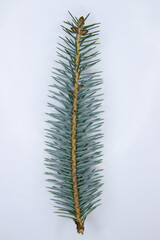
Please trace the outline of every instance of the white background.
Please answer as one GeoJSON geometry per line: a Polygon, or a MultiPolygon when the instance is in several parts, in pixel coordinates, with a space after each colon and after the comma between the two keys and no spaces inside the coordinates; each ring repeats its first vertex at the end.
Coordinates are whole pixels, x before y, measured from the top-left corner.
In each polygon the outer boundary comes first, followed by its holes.
{"type": "Polygon", "coordinates": [[[0,0],[0,7],[0,240],[48,240],[53,239],[60,240],[64,239],[73,240],[79,239],[92,240],[160,240],[160,234],[160,135],[160,0],[150,0],[113,0],[108,1],[100,0],[96,1],[84,0],[77,1],[73,0],[20,0],[14,1],[0,0]],[[44,148],[46,120],[48,85],[52,83],[51,76],[52,67],[57,59],[56,50],[59,35],[63,35],[60,25],[62,21],[71,19],[67,11],[68,9],[77,17],[91,13],[87,23],[101,22],[100,44],[101,58],[100,70],[103,70],[103,90],[105,94],[103,105],[105,122],[103,129],[105,136],[103,140],[105,145],[103,163],[105,184],[103,188],[102,205],[88,216],[85,227],[85,233],[82,237],[77,234],[75,224],[70,220],[57,217],[54,213],[53,203],[49,200],[51,196],[46,190],[44,159],[45,155],[44,148]]]}

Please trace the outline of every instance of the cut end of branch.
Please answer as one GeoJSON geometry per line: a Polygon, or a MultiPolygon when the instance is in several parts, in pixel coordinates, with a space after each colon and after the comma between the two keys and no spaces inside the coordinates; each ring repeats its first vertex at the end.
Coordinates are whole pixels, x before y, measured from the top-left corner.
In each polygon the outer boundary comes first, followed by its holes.
{"type": "Polygon", "coordinates": [[[77,221],[75,221],[75,222],[77,226],[77,231],[78,233],[83,235],[84,231],[84,225],[77,221]]]}

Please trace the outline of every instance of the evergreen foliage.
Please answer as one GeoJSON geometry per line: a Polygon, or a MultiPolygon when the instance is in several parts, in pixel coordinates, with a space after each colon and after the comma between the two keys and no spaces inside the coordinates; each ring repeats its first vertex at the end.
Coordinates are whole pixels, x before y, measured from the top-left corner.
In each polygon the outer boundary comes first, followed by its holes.
{"type": "Polygon", "coordinates": [[[50,96],[51,102],[47,104],[51,110],[48,114],[49,118],[49,129],[47,129],[47,139],[46,143],[47,147],[46,151],[49,153],[49,157],[45,159],[45,164],[49,171],[45,173],[49,176],[48,181],[52,183],[48,188],[53,196],[52,200],[56,203],[57,213],[61,216],[73,219],[77,225],[77,231],[83,234],[82,226],[80,227],[81,222],[79,222],[75,205],[74,194],[73,163],[72,154],[73,114],[75,114],[76,120],[76,175],[77,179],[80,217],[83,225],[88,214],[100,205],[100,200],[102,181],[101,169],[96,166],[101,163],[102,154],[101,149],[103,146],[100,140],[103,135],[101,132],[101,126],[103,123],[103,119],[99,117],[101,110],[102,94],[99,93],[100,87],[102,83],[101,72],[91,72],[91,68],[101,60],[97,57],[100,53],[95,49],[98,43],[99,27],[99,23],[84,25],[89,15],[84,19],[82,16],[80,21],[70,13],[71,21],[65,21],[62,27],[66,36],[60,37],[61,41],[58,45],[58,61],[59,67],[53,68],[53,85],[50,86],[50,96]],[[73,110],[75,94],[75,86],[76,72],[78,76],[77,110],[73,110]],[[77,37],[79,28],[81,28],[81,33],[79,45],[79,54],[77,48],[77,37]],[[76,60],[77,55],[79,56],[77,65],[76,60]]]}

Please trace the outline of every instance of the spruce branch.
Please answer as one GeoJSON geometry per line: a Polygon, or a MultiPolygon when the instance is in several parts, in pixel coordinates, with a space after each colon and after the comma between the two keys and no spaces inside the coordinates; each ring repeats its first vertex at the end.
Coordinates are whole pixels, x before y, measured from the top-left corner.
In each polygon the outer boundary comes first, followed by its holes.
{"type": "Polygon", "coordinates": [[[47,105],[54,111],[47,113],[50,118],[47,122],[51,125],[50,129],[46,129],[48,141],[46,141],[47,151],[51,157],[45,159],[46,166],[50,171],[45,173],[51,177],[47,180],[53,184],[49,189],[54,196],[53,200],[56,204],[57,212],[59,216],[73,219],[76,224],[78,233],[84,234],[84,223],[88,214],[100,205],[101,186],[104,184],[101,181],[102,177],[101,173],[101,169],[96,169],[96,165],[100,164],[102,155],[100,148],[104,147],[99,140],[103,135],[100,129],[103,123],[99,115],[102,111],[99,110],[102,99],[98,98],[103,94],[96,94],[101,88],[97,87],[102,84],[102,80],[100,76],[100,72],[90,72],[90,68],[101,60],[95,58],[100,54],[96,49],[99,31],[97,30],[99,23],[92,24],[84,26],[89,14],[84,18],[83,16],[78,19],[69,12],[72,20],[63,22],[70,27],[61,26],[67,35],[59,38],[64,42],[58,44],[58,53],[59,60],[55,62],[62,68],[54,68],[53,74],[54,84],[50,86],[53,90],[49,90],[51,100],[55,101],[47,105]],[[55,104],[56,100],[61,106],[55,104]]]}

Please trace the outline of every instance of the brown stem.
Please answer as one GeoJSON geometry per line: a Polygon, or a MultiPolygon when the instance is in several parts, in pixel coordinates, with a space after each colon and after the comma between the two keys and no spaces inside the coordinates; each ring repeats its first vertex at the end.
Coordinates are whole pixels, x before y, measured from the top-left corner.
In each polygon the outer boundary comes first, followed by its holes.
{"type": "Polygon", "coordinates": [[[80,56],[79,52],[80,50],[80,43],[81,35],[83,35],[88,32],[82,30],[84,23],[84,18],[82,17],[80,17],[78,21],[78,29],[72,28],[72,31],[76,33],[77,34],[76,41],[76,49],[75,68],[75,79],[73,95],[73,101],[72,120],[72,173],[73,189],[73,193],[74,201],[76,216],[76,220],[75,222],[77,226],[77,232],[83,234],[84,230],[83,220],[82,220],[80,207],[79,196],[78,188],[77,175],[77,171],[76,164],[77,166],[76,155],[76,139],[77,119],[77,109],[78,95],[79,87],[81,87],[81,85],[79,85],[79,72],[78,68],[80,56]]]}

